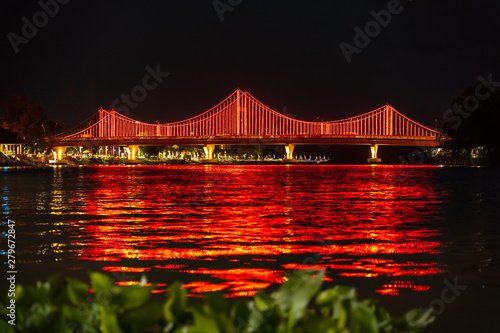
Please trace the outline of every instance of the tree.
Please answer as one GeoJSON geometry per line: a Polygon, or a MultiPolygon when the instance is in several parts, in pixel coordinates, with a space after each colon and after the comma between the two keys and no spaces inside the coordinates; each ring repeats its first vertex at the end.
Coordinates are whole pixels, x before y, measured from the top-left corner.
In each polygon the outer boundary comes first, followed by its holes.
{"type": "Polygon", "coordinates": [[[29,102],[26,94],[21,93],[14,96],[13,100],[5,103],[6,116],[4,117],[2,126],[19,133],[22,140],[30,146],[36,146],[43,148],[47,148],[48,143],[46,139],[50,134],[47,128],[47,123],[48,119],[42,107],[38,103],[29,102]]]}
{"type": "Polygon", "coordinates": [[[490,93],[485,87],[480,87],[480,84],[466,88],[464,92],[454,99],[445,114],[445,123],[443,127],[445,134],[449,135],[451,139],[449,148],[456,152],[464,149],[469,150],[476,147],[481,146],[485,147],[490,153],[492,163],[496,165],[500,165],[500,138],[498,127],[500,123],[500,91],[498,90],[490,93]],[[482,93],[479,96],[478,91],[482,93]]]}

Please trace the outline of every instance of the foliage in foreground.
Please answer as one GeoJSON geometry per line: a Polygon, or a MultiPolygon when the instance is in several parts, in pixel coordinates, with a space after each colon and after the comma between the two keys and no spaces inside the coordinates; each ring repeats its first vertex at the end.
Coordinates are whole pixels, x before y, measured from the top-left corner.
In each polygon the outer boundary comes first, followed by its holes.
{"type": "Polygon", "coordinates": [[[433,321],[430,311],[411,310],[400,317],[391,317],[387,311],[373,300],[358,300],[354,288],[343,286],[320,290],[321,283],[324,272],[298,271],[288,276],[288,281],[282,284],[279,290],[270,294],[258,292],[251,301],[237,302],[231,307],[221,293],[207,293],[203,300],[188,298],[186,290],[177,282],[171,285],[162,301],[154,300],[151,293],[155,286],[120,286],[114,285],[110,277],[101,273],[90,273],[91,293],[88,284],[73,278],[62,279],[58,276],[51,277],[47,282],[26,286],[16,286],[16,325],[12,326],[5,321],[7,298],[2,299],[0,332],[80,332],[84,333],[99,332],[111,333],[126,332],[226,332],[230,333],[243,332],[295,332],[361,332],[365,333],[378,332],[417,332],[433,321]]]}

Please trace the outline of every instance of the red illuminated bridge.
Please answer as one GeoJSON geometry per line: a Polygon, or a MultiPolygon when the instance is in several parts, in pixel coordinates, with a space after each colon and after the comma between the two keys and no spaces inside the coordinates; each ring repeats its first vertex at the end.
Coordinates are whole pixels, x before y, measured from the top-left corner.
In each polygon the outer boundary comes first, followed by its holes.
{"type": "Polygon", "coordinates": [[[82,124],[56,136],[54,144],[60,160],[65,147],[84,146],[128,146],[134,160],[138,145],[168,145],[172,144],[203,145],[207,159],[212,159],[215,145],[237,145],[276,144],[285,145],[287,158],[292,160],[294,145],[322,144],[335,145],[371,145],[372,161],[377,162],[377,145],[410,146],[436,146],[440,144],[441,133],[409,118],[387,105],[366,113],[343,120],[314,122],[294,119],[269,108],[247,92],[237,89],[234,93],[212,108],[194,117],[176,122],[160,124],[144,123],[125,116],[113,110],[109,111],[101,109],[82,124]]]}

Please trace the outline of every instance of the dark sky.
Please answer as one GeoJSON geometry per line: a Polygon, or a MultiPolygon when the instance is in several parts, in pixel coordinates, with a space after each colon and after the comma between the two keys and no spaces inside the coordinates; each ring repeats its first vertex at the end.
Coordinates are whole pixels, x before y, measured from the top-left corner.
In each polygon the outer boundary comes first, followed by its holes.
{"type": "MultiPolygon", "coordinates": [[[[62,0],[56,13],[46,20],[37,1],[3,0],[0,25],[2,36],[0,59],[2,64],[0,98],[3,103],[19,92],[27,93],[30,100],[42,105],[51,120],[73,124],[81,122],[102,107],[109,109],[113,101],[143,85],[147,65],[169,73],[128,115],[138,120],[167,122],[181,120],[198,114],[216,104],[237,88],[246,89],[265,104],[281,111],[286,106],[287,113],[306,120],[334,120],[366,112],[388,103],[413,119],[432,125],[435,118],[441,119],[452,98],[477,81],[477,76],[492,74],[495,81],[500,81],[500,5],[498,1],[447,1],[401,0],[398,14],[392,14],[390,22],[371,38],[369,44],[351,57],[352,62],[348,64],[338,44],[344,42],[354,46],[355,25],[364,30],[366,24],[374,19],[369,12],[385,10],[392,1],[297,1],[221,0],[217,2],[231,7],[232,11],[226,10],[221,21],[212,1],[132,1],[124,0],[94,1],[62,0]],[[36,34],[17,45],[17,55],[9,38],[15,35],[23,37],[23,17],[33,24],[34,16],[40,26],[36,34]]],[[[41,0],[50,4],[56,0],[41,0]]]]}

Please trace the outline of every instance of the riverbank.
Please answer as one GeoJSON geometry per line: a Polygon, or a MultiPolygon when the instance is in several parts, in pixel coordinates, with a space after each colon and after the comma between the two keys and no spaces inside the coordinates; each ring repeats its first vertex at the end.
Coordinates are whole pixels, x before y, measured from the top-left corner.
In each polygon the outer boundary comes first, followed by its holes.
{"type": "MultiPolygon", "coordinates": [[[[144,158],[133,160],[115,157],[69,158],[66,157],[62,160],[51,160],[45,159],[31,160],[30,163],[25,163],[22,165],[39,166],[51,166],[55,165],[74,166],[103,165],[187,165],[222,164],[247,165],[262,165],[285,164],[333,164],[332,160],[325,159],[299,160],[266,159],[256,160],[224,159],[214,160],[192,159],[148,159],[144,158]]],[[[17,164],[8,164],[12,166],[17,164]]]]}

